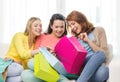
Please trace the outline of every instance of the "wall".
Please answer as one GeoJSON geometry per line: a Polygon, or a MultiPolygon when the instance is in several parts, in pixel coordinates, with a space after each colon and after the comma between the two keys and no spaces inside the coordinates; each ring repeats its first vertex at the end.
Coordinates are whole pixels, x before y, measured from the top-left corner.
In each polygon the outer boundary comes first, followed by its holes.
{"type": "MultiPolygon", "coordinates": [[[[120,32],[120,0],[117,0],[117,10],[116,8],[117,14],[117,38],[119,36],[120,32]]],[[[120,45],[119,41],[120,43],[120,39],[119,37],[117,43],[119,43],[117,49],[119,49],[120,52],[120,45]]],[[[120,54],[119,53],[119,55],[120,55],[120,54]]]]}
{"type": "Polygon", "coordinates": [[[2,14],[1,12],[3,12],[2,6],[3,6],[2,1],[3,0],[0,0],[0,36],[0,41],[3,40],[3,35],[2,37],[3,31],[3,29],[2,26],[3,28],[2,23],[3,13],[2,14]]]}

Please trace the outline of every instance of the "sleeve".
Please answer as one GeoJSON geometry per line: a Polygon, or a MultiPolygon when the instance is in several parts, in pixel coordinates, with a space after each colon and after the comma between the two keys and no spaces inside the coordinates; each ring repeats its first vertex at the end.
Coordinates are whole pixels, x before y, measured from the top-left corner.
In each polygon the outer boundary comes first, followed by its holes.
{"type": "Polygon", "coordinates": [[[25,39],[25,35],[22,33],[17,33],[14,37],[13,41],[15,46],[18,53],[22,59],[27,59],[32,57],[31,54],[31,50],[29,49],[28,42],[24,40],[27,40],[25,39]]]}
{"type": "Polygon", "coordinates": [[[110,56],[109,52],[107,40],[106,34],[104,28],[100,27],[102,28],[99,28],[100,32],[99,30],[99,40],[100,46],[105,53],[106,54],[106,58],[105,63],[107,64],[109,60],[109,54],[110,56]]]}
{"type": "Polygon", "coordinates": [[[100,27],[98,28],[99,30],[99,38],[98,36],[100,46],[103,50],[105,52],[105,54],[108,49],[107,43],[107,39],[106,34],[104,28],[100,27]]]}

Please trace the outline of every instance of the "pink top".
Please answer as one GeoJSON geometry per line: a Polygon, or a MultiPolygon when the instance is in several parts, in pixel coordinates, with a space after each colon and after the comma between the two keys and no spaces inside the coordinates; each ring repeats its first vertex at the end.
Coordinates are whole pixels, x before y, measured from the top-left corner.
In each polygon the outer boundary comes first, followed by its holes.
{"type": "Polygon", "coordinates": [[[58,38],[55,36],[51,34],[41,34],[37,39],[35,45],[35,49],[37,49],[41,46],[48,47],[54,50],[54,48],[57,43],[60,39],[61,38],[58,38]]]}

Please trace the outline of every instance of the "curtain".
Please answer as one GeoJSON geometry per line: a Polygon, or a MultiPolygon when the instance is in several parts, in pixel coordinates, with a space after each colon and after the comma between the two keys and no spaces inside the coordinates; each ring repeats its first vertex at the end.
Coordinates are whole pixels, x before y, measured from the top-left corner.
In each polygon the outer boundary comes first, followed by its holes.
{"type": "Polygon", "coordinates": [[[118,38],[120,31],[120,25],[119,23],[120,19],[120,15],[119,4],[120,6],[119,0],[51,0],[53,1],[49,0],[0,0],[0,29],[1,27],[0,34],[0,43],[10,43],[12,38],[15,33],[20,31],[24,32],[27,21],[30,17],[34,16],[39,17],[42,21],[43,31],[45,31],[48,25],[49,21],[50,18],[53,13],[61,13],[66,16],[69,13],[73,10],[77,10],[83,12],[92,23],[96,26],[101,26],[105,28],[106,33],[109,45],[110,44],[112,44],[113,48],[114,55],[118,55],[118,52],[120,48],[120,44],[117,43],[120,42],[120,39],[118,38]]]}
{"type": "Polygon", "coordinates": [[[0,13],[1,11],[0,18],[1,18],[0,21],[1,30],[0,31],[0,42],[3,43],[10,43],[13,36],[16,32],[24,32],[26,26],[27,20],[31,17],[39,17],[42,21],[43,30],[45,31],[48,25],[49,21],[50,18],[52,14],[56,12],[56,0],[52,0],[52,3],[51,0],[0,0],[0,13]]]}
{"type": "Polygon", "coordinates": [[[72,0],[70,1],[66,0],[66,4],[65,8],[66,6],[65,13],[66,15],[72,11],[73,10],[77,10],[83,13],[87,16],[88,20],[94,24],[94,26],[101,26],[105,29],[107,37],[108,44],[111,44],[113,47],[113,53],[114,55],[118,55],[118,51],[120,51],[117,49],[120,49],[120,45],[118,43],[120,40],[118,37],[119,34],[117,33],[120,33],[118,29],[119,29],[120,24],[118,23],[120,19],[120,14],[117,13],[119,13],[120,11],[118,8],[119,4],[120,5],[119,1],[120,2],[119,0],[83,0],[85,1],[81,0],[72,0]],[[119,15],[119,19],[118,16],[118,15],[119,15]]]}

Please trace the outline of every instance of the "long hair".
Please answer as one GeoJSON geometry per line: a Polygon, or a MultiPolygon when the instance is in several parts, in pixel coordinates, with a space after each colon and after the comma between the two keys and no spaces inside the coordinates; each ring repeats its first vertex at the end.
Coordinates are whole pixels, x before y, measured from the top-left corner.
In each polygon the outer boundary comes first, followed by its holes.
{"type": "Polygon", "coordinates": [[[80,12],[73,10],[75,11],[73,11],[67,16],[66,21],[74,21],[81,25],[82,26],[81,31],[81,33],[86,32],[87,34],[94,30],[94,28],[93,24],[89,22],[84,14],[80,12]]]}
{"type": "Polygon", "coordinates": [[[61,37],[67,34],[66,25],[65,17],[61,14],[57,13],[55,14],[53,14],[50,20],[47,31],[46,33],[49,34],[53,33],[52,32],[51,26],[52,26],[55,20],[60,20],[64,21],[65,26],[65,30],[62,36],[61,37]]]}
{"type": "MultiPolygon", "coordinates": [[[[32,34],[31,30],[32,26],[32,23],[37,20],[41,20],[37,17],[31,17],[27,22],[25,32],[24,30],[24,34],[28,36],[28,39],[31,43],[31,38],[32,34]]],[[[35,42],[35,41],[34,40],[34,42],[35,42]]]]}

